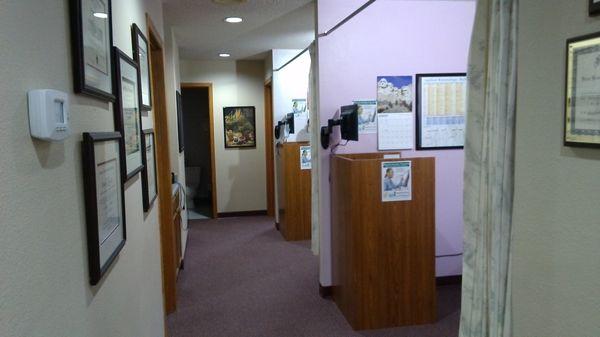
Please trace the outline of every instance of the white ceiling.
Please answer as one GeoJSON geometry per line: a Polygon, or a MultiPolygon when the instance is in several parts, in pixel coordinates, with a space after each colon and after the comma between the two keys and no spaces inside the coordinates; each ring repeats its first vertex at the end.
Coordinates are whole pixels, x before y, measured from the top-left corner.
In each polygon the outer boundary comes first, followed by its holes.
{"type": "Polygon", "coordinates": [[[209,0],[163,0],[166,25],[173,27],[180,50],[180,56],[184,59],[193,59],[210,60],[219,59],[218,54],[222,52],[231,54],[231,59],[261,59],[266,56],[266,52],[272,49],[302,49],[308,46],[314,38],[315,21],[314,16],[314,0],[248,0],[245,4],[225,5],[216,4],[209,0]],[[245,22],[238,24],[225,23],[223,19],[230,16],[238,16],[243,18],[245,22]]]}

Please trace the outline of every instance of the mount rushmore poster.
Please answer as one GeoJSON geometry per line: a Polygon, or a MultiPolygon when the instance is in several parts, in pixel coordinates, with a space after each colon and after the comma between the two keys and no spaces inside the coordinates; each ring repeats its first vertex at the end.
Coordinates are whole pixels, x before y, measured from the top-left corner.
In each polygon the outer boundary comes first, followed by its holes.
{"type": "Polygon", "coordinates": [[[377,96],[377,113],[384,113],[412,112],[412,76],[378,76],[377,79],[378,83],[377,96]]]}

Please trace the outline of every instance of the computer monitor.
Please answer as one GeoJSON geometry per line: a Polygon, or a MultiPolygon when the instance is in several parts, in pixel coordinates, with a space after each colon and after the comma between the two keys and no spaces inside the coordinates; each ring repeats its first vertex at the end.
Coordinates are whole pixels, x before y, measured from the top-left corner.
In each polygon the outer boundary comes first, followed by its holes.
{"type": "Polygon", "coordinates": [[[295,113],[289,113],[286,115],[286,119],[285,122],[287,125],[289,134],[293,134],[295,133],[294,114],[295,113]]]}
{"type": "Polygon", "coordinates": [[[359,137],[358,128],[358,107],[355,103],[354,105],[342,106],[341,109],[341,120],[340,124],[341,138],[347,140],[358,141],[359,137]]]}
{"type": "Polygon", "coordinates": [[[339,125],[341,130],[341,138],[350,141],[358,141],[359,137],[358,128],[358,107],[355,103],[354,105],[343,106],[340,110],[341,111],[339,119],[328,119],[328,126],[321,126],[321,144],[324,149],[329,148],[330,136],[333,130],[333,127],[339,125]]]}

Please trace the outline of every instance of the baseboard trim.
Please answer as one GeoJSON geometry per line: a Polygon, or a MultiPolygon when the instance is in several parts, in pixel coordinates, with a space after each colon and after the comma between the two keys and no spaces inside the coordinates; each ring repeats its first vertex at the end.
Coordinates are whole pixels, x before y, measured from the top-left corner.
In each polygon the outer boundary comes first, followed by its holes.
{"type": "Polygon", "coordinates": [[[322,298],[332,298],[333,288],[332,286],[322,286],[319,282],[319,293],[322,298]]]}
{"type": "Polygon", "coordinates": [[[232,212],[228,212],[218,213],[218,217],[235,217],[248,216],[252,216],[267,215],[267,210],[255,210],[253,211],[248,211],[232,212]]]}
{"type": "MultiPolygon", "coordinates": [[[[436,277],[436,286],[454,285],[462,283],[462,275],[451,275],[453,276],[448,276],[436,277]]],[[[324,286],[319,283],[319,293],[322,298],[331,298],[333,291],[333,286],[324,286]]]]}
{"type": "Polygon", "coordinates": [[[436,285],[440,286],[462,284],[462,275],[451,275],[453,276],[448,276],[436,277],[436,285]]]}

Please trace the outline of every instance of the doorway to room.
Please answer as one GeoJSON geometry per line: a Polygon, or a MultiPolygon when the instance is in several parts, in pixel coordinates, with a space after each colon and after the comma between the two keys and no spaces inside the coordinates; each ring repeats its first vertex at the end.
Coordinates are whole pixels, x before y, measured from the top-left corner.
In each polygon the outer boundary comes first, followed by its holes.
{"type": "Polygon", "coordinates": [[[186,151],[185,156],[186,188],[186,194],[188,209],[188,218],[192,220],[217,218],[217,205],[215,180],[214,141],[212,127],[213,123],[212,102],[212,85],[207,83],[187,83],[181,85],[184,134],[184,142],[186,151]]]}

